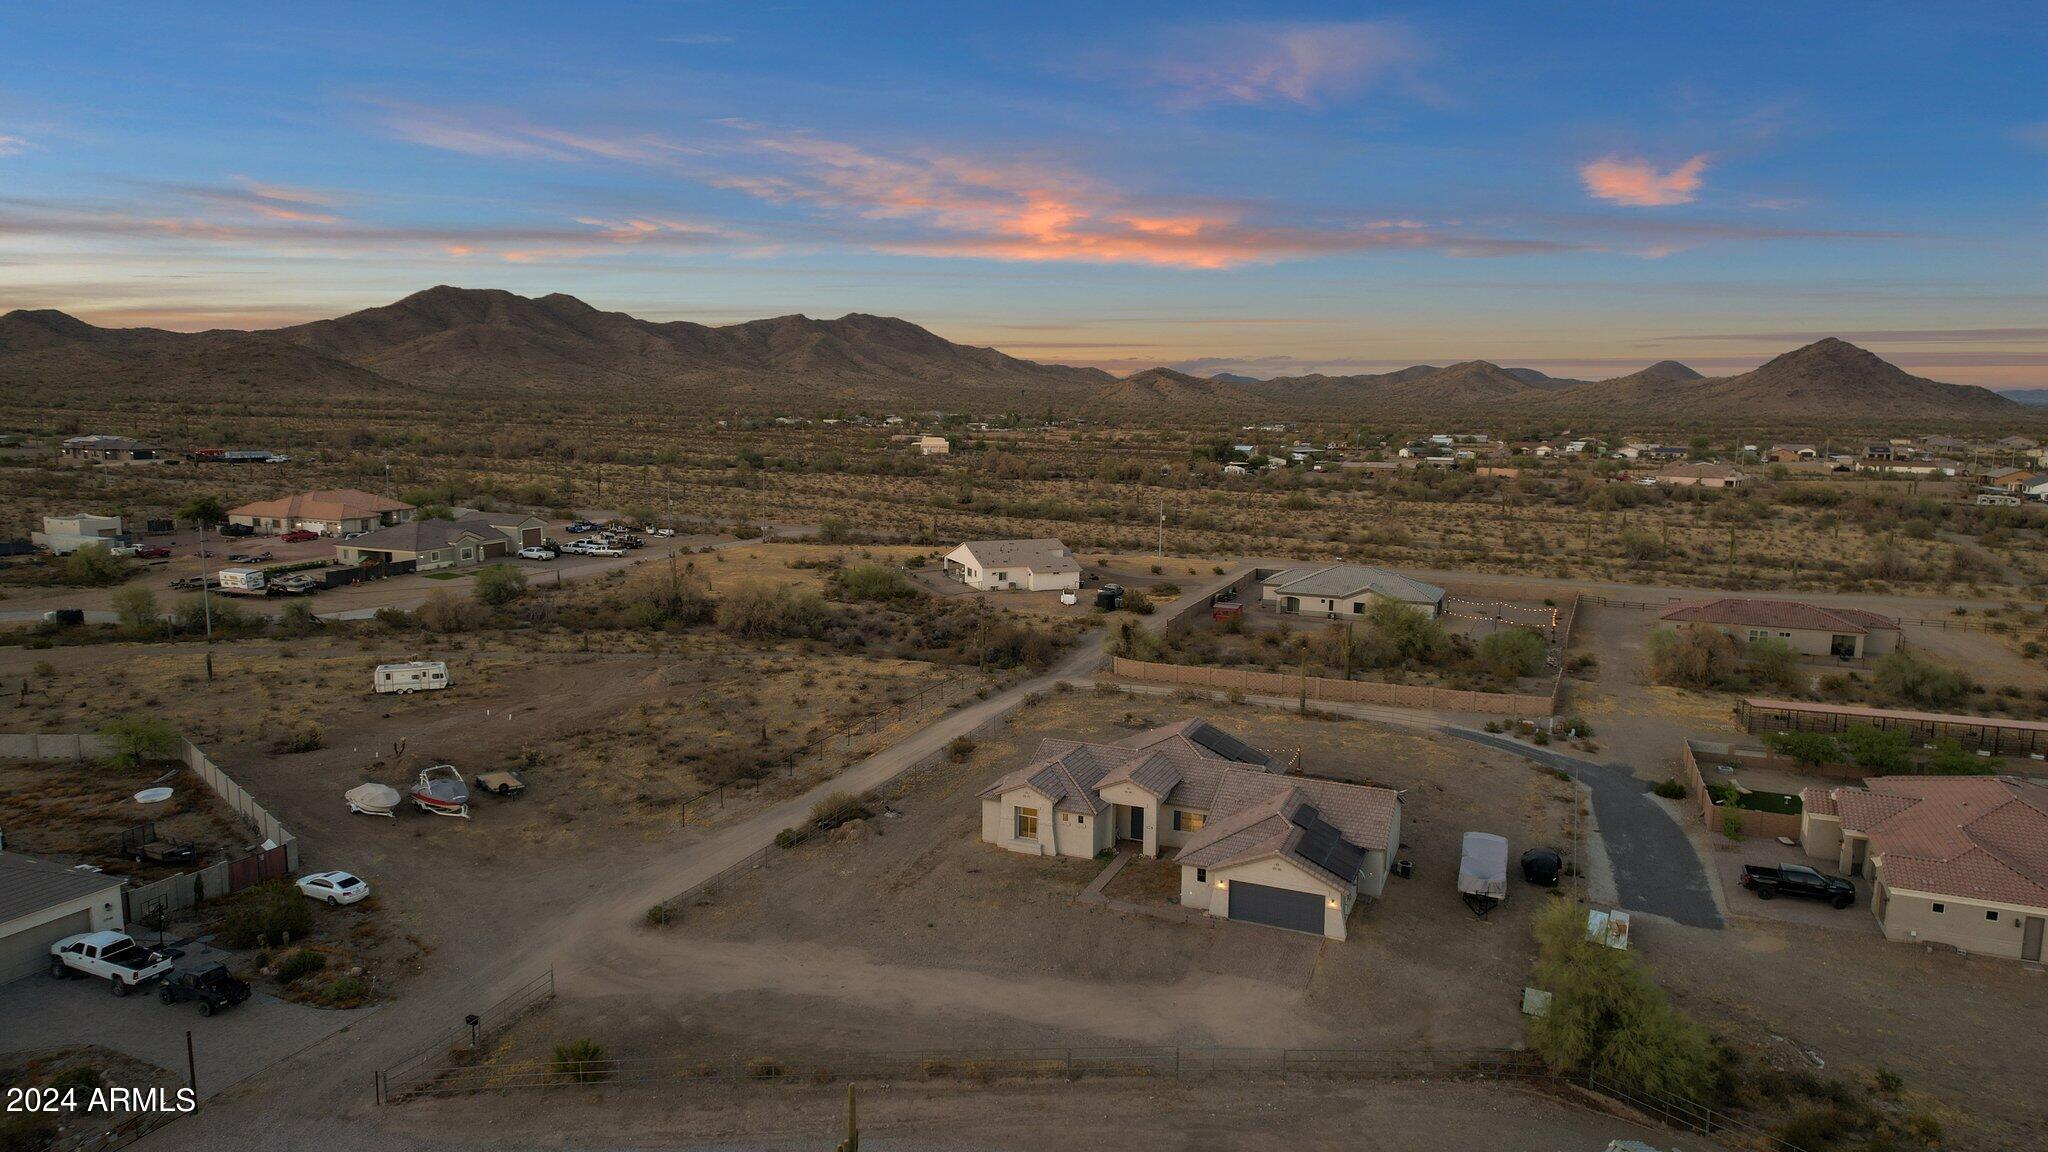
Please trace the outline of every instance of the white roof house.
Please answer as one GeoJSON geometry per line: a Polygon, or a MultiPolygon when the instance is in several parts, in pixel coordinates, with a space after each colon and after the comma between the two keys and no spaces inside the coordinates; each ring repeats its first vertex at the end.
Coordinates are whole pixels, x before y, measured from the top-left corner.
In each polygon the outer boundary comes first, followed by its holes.
{"type": "Polygon", "coordinates": [[[1063,543],[1055,539],[968,541],[947,554],[943,562],[947,575],[979,590],[1017,590],[1038,591],[1079,589],[1081,570],[1077,558],[1063,543]]]}
{"type": "Polygon", "coordinates": [[[1279,611],[1336,618],[1364,615],[1375,598],[1402,602],[1434,616],[1442,613],[1446,594],[1442,588],[1384,569],[1365,565],[1343,564],[1286,569],[1263,580],[1262,599],[1279,611]]]}

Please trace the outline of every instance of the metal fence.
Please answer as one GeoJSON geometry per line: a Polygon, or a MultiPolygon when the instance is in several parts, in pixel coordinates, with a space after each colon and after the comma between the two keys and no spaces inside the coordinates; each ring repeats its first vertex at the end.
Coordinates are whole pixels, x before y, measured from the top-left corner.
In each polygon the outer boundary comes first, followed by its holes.
{"type": "Polygon", "coordinates": [[[645,1086],[697,1082],[728,1083],[827,1083],[840,1080],[990,1082],[998,1080],[1070,1080],[1118,1078],[1181,1079],[1215,1075],[1363,1079],[1463,1078],[1497,1080],[1542,1080],[1551,1076],[1533,1053],[1488,1050],[1449,1054],[1406,1051],[1153,1046],[944,1049],[868,1052],[724,1054],[530,1061],[454,1068],[412,1094],[446,1096],[482,1091],[565,1088],[598,1083],[620,1086],[645,1086]]]}
{"type": "Polygon", "coordinates": [[[551,969],[525,984],[465,1022],[404,1059],[375,1073],[375,1098],[379,1104],[396,1102],[409,1096],[431,1092],[442,1079],[457,1073],[480,1056],[482,1047],[507,1031],[519,1018],[555,997],[554,973],[551,969]]]}

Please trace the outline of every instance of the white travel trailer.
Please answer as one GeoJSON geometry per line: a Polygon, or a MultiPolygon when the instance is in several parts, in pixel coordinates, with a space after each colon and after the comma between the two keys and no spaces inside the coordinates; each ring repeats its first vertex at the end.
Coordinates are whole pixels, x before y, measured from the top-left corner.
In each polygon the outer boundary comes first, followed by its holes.
{"type": "Polygon", "coordinates": [[[266,595],[268,590],[267,573],[261,568],[224,568],[217,573],[219,590],[224,593],[246,595],[266,595]]]}
{"type": "Polygon", "coordinates": [[[418,691],[444,689],[449,686],[447,666],[444,661],[415,661],[380,665],[374,671],[374,691],[380,694],[391,693],[405,694],[418,691]]]}

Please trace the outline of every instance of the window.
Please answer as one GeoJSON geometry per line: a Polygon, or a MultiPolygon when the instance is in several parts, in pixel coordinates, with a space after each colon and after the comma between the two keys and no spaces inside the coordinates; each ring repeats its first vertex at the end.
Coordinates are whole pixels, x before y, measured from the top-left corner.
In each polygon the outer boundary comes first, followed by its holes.
{"type": "Polygon", "coordinates": [[[1750,629],[1747,633],[1747,641],[1754,642],[1768,638],[1770,634],[1767,630],[1759,629],[1750,629]]]}
{"type": "Polygon", "coordinates": [[[1352,604],[1352,610],[1354,614],[1362,614],[1365,609],[1365,604],[1361,601],[1354,601],[1352,604]]]}
{"type": "Polygon", "coordinates": [[[1934,902],[1932,905],[1932,912],[1936,914],[1941,914],[1945,912],[1945,904],[1941,902],[1934,902]]]}
{"type": "Polygon", "coordinates": [[[1035,810],[1020,807],[1013,809],[1014,819],[1015,837],[1019,839],[1036,839],[1038,835],[1038,818],[1035,810]]]}
{"type": "Polygon", "coordinates": [[[1196,881],[1199,883],[1206,883],[1206,868],[1196,868],[1196,881]]]}
{"type": "Polygon", "coordinates": [[[1173,813],[1173,826],[1176,831],[1190,832],[1197,831],[1203,828],[1206,822],[1206,814],[1176,809],[1173,813]]]}
{"type": "Polygon", "coordinates": [[[1997,922],[1999,918],[1999,913],[1995,910],[1987,910],[1985,914],[1986,921],[1997,922]]]}

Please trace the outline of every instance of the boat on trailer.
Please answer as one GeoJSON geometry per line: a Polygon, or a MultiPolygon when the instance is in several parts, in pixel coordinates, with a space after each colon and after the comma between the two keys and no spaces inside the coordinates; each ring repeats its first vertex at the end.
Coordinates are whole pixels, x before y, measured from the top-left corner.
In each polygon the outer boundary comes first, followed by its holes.
{"type": "Polygon", "coordinates": [[[452,765],[440,764],[421,770],[411,794],[411,799],[421,811],[439,815],[468,818],[468,787],[459,771],[452,765]]]}
{"type": "Polygon", "coordinates": [[[395,819],[395,808],[403,801],[398,791],[386,785],[372,782],[360,785],[345,794],[345,798],[352,813],[395,819]]]}

